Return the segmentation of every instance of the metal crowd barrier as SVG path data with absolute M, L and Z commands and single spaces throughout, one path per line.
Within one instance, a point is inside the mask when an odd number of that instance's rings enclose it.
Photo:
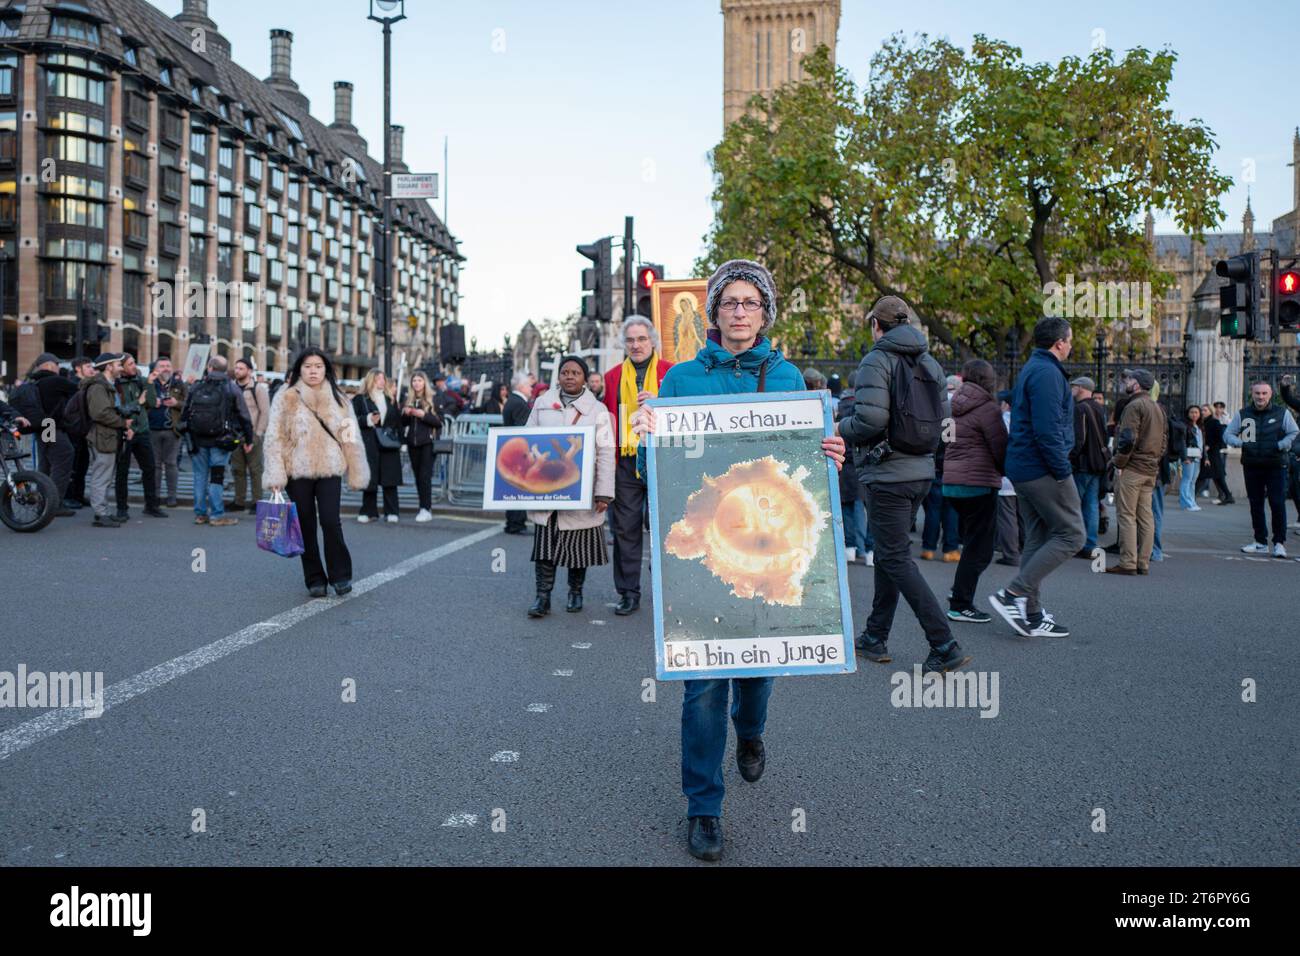
M 451 422 L 444 431 L 444 437 L 450 437 L 453 443 L 453 450 L 447 470 L 447 497 L 452 504 L 481 507 L 483 502 L 482 490 L 486 468 L 486 452 L 488 428 L 493 425 L 501 425 L 503 421 L 501 414 L 462 414 Z

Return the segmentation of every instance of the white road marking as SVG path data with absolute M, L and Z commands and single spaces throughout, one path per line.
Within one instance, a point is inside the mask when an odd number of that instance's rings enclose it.
M 443 827 L 458 828 L 471 827 L 477 826 L 478 818 L 477 814 L 465 813 L 450 815 L 441 825 Z
M 580 642 L 571 644 L 571 647 L 575 649 L 590 649 L 593 645 L 589 642 Z
M 606 622 L 603 620 L 591 620 L 590 622 L 592 625 L 603 626 Z
M 518 762 L 520 756 L 518 752 L 504 750 L 496 753 L 490 758 L 491 762 L 511 763 Z
M 531 703 L 526 708 L 528 712 L 537 713 L 544 713 L 549 711 L 552 705 L 544 703 Z
M 283 631 L 449 555 L 495 536 L 501 530 L 493 527 L 470 534 L 414 556 L 354 583 L 353 590 L 347 597 L 309 601 L 266 620 L 255 623 L 216 641 L 160 664 L 105 688 L 103 710 L 108 710 Z M 0 761 L 87 719 L 82 708 L 59 708 L 24 722 L 0 734 Z
M 573 670 L 570 669 L 566 670 L 556 669 L 558 670 L 553 671 L 553 676 L 562 677 L 571 677 L 573 674 Z

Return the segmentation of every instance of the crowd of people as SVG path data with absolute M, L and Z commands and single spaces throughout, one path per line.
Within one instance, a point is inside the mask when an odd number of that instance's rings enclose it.
M 546 617 L 560 567 L 566 569 L 566 612 L 581 612 L 588 568 L 611 563 L 620 617 L 639 611 L 646 517 L 645 447 L 655 433 L 654 398 L 828 389 L 836 399 L 833 431 L 821 448 L 839 471 L 846 558 L 872 567 L 871 611 L 854 645 L 861 658 L 884 664 L 894 659 L 888 645 L 900 599 L 917 618 L 930 648 L 922 670 L 941 674 L 970 664 L 952 627 L 993 622 L 979 600 L 979 579 L 994 560 L 1018 569 L 1009 584 L 985 596 L 984 604 L 1021 637 L 1067 638 L 1071 631 L 1046 608 L 1045 582 L 1069 558 L 1089 559 L 1116 576 L 1146 576 L 1164 556 L 1161 533 L 1166 488 L 1177 486 L 1180 508 L 1196 513 L 1214 485 L 1219 506 L 1235 503 L 1227 479 L 1227 448 L 1239 448 L 1254 537 L 1242 552 L 1286 559 L 1286 497 L 1295 501 L 1300 528 L 1300 429 L 1289 409 L 1300 409 L 1294 382 L 1285 377 L 1279 404 L 1265 381 L 1252 384 L 1250 402 L 1230 417 L 1223 401 L 1171 413 L 1148 369 L 1125 369 L 1113 408 L 1091 377 L 1066 375 L 1074 334 L 1066 319 L 1045 316 L 1033 328 L 1033 352 L 1009 388 L 1000 389 L 993 365 L 976 358 L 946 377 L 906 301 L 885 295 L 866 314 L 873 342 L 847 383 L 794 367 L 767 336 L 777 317 L 775 282 L 761 263 L 735 259 L 720 266 L 706 286 L 707 342 L 695 357 L 674 364 L 661 359 L 658 333 L 649 319 L 631 315 L 621 327 L 625 359 L 601 376 L 579 355 L 562 356 L 552 386 L 523 371 L 488 390 L 420 371 L 401 394 L 379 369 L 369 372 L 354 396 L 341 387 L 330 357 L 317 347 L 302 350 L 282 383 L 261 382 L 249 362 L 212 357 L 202 380 L 184 383 L 163 357 L 145 374 L 130 355 L 111 353 L 73 362 L 67 377 L 53 355 L 41 355 L 0 413 L 37 436 L 38 463 L 58 487 L 64 517 L 89 505 L 95 527 L 115 528 L 128 518 L 128 462 L 136 460 L 144 482 L 144 515 L 164 518 L 177 503 L 177 456 L 187 450 L 195 479 L 194 522 L 225 527 L 267 494 L 294 501 L 303 531 L 303 580 L 312 597 L 350 592 L 353 570 L 340 512 L 343 483 L 363 494 L 358 522 L 384 521 L 397 522 L 402 448 L 407 447 L 421 503 L 416 521 L 429 521 L 435 444 L 444 421 L 469 410 L 501 414 L 504 425 L 593 425 L 596 433 L 594 500 L 590 510 L 509 512 L 504 531 L 522 535 L 532 521 L 535 594 L 526 616 Z M 767 765 L 764 733 L 774 678 L 685 680 L 681 726 L 681 777 L 688 808 L 688 850 L 699 859 L 719 860 L 728 718 L 737 729 L 737 769 L 745 781 L 758 781 Z M 911 536 L 923 509 L 920 558 L 956 564 L 945 611 L 913 557 Z M 225 468 L 235 478 L 234 502 L 224 502 Z M 1100 547 L 1113 517 L 1116 542 Z

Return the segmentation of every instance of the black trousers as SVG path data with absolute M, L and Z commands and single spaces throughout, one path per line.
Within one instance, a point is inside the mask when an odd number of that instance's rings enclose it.
M 90 454 L 88 441 L 84 438 L 80 440 L 73 440 L 74 450 L 74 456 L 72 472 L 65 498 L 80 501 L 84 504 L 88 504 L 85 484 L 90 462 Z
M 377 506 L 379 488 L 373 487 L 363 492 L 363 501 L 360 513 L 367 515 L 372 518 L 379 518 L 378 505 Z M 399 509 L 398 486 L 385 486 L 382 488 L 384 505 L 384 515 L 399 515 Z
M 420 446 L 408 446 L 408 450 L 417 490 L 420 509 L 430 510 L 432 506 L 432 494 L 431 490 L 434 456 L 432 443 Z
M 303 537 L 304 552 L 301 556 L 305 582 L 308 587 L 324 584 L 337 584 L 351 582 L 352 568 L 350 553 L 345 543 L 340 509 L 341 501 L 342 479 L 337 476 L 323 479 L 296 478 L 289 481 L 285 490 L 296 506 Z M 322 565 L 317 534 L 318 525 L 324 538 L 325 564 Z
M 1203 468 L 1198 478 L 1195 491 L 1199 494 L 1213 481 L 1218 492 L 1220 500 L 1225 500 L 1231 497 L 1231 493 L 1226 483 L 1226 449 L 1209 450 L 1204 462 L 1209 466 Z
M 991 563 L 997 536 L 999 497 L 993 488 L 990 493 L 973 497 L 947 497 L 947 502 L 959 515 L 959 531 L 963 549 L 955 574 L 950 600 L 950 608 L 957 611 L 972 609 L 979 578 Z
M 119 451 L 116 463 L 116 505 L 118 514 L 128 512 L 128 471 L 131 457 L 134 456 L 142 474 L 146 509 L 155 510 L 159 508 L 159 499 L 152 442 L 148 432 L 136 432 L 130 441 L 125 443 Z
M 636 476 L 636 457 L 619 454 L 617 460 L 615 478 L 615 495 L 611 507 L 614 542 L 613 551 L 613 573 L 615 586 L 620 595 L 627 594 L 639 597 L 644 533 L 644 518 L 647 495 L 646 482 Z
M 62 499 L 67 497 L 75 459 L 74 443 L 65 432 L 56 429 L 54 442 L 46 443 L 40 441 L 40 432 L 36 432 L 34 444 L 37 452 L 39 470 L 50 477 L 54 482 L 60 495 L 60 507 Z
M 1260 544 L 1268 544 L 1268 525 L 1266 521 L 1265 506 L 1267 500 L 1273 527 L 1273 544 L 1286 544 L 1285 470 L 1281 465 L 1271 466 L 1262 466 L 1243 463 L 1243 473 L 1250 509 L 1255 541 Z
M 919 506 L 928 493 L 931 481 L 886 483 L 874 482 L 868 486 L 869 521 L 874 541 L 874 591 L 872 609 L 864 633 L 873 641 L 886 641 L 889 635 L 900 595 L 916 615 L 932 648 L 946 648 L 952 640 L 946 616 L 912 558 L 909 528 Z

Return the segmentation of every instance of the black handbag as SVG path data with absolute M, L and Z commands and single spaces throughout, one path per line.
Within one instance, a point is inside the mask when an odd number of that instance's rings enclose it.
M 373 427 L 378 447 L 382 450 L 399 450 L 404 445 L 398 430 L 390 426 L 381 425 Z M 379 409 L 368 396 L 366 401 L 377 415 Z

